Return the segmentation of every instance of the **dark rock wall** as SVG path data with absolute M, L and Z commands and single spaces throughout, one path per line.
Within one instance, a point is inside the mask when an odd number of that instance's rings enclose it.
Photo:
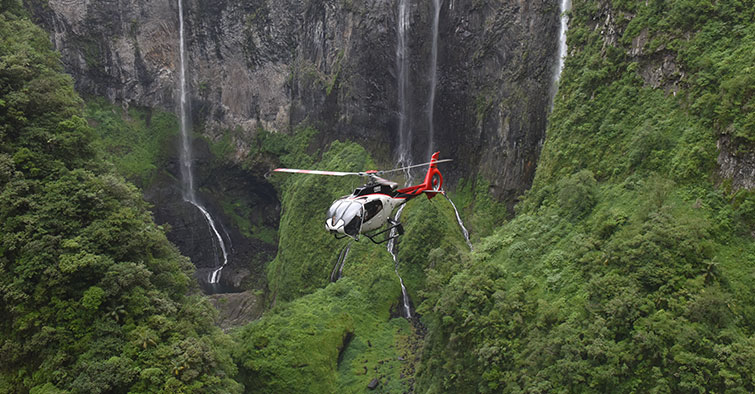
M 176 181 L 179 165 L 177 157 L 167 161 L 167 167 L 158 173 L 153 181 L 144 187 L 144 198 L 154 205 L 152 209 L 155 221 L 162 226 L 167 224 L 169 240 L 176 245 L 183 254 L 189 257 L 197 268 L 195 274 L 200 285 L 208 293 L 233 292 L 249 289 L 262 289 L 266 288 L 264 266 L 277 254 L 277 240 L 267 238 L 277 230 L 280 217 L 280 205 L 276 191 L 264 178 L 255 175 L 232 163 L 214 161 L 206 142 L 202 139 L 195 139 L 193 147 L 197 198 L 212 216 L 224 242 L 228 255 L 228 263 L 221 273 L 219 284 L 208 284 L 210 273 L 222 264 L 222 251 L 204 215 L 194 206 L 184 200 L 180 186 Z
M 394 165 L 398 147 L 397 34 L 398 1 L 376 0 L 183 0 L 188 89 L 194 131 L 214 140 L 230 135 L 233 151 L 225 164 L 217 165 L 199 138 L 195 143 L 195 174 L 198 195 L 234 246 L 222 279 L 222 291 L 264 287 L 264 263 L 274 257 L 276 245 L 244 237 L 226 214 L 231 200 L 248 205 L 243 211 L 255 225 L 276 229 L 280 206 L 274 191 L 261 177 L 266 170 L 247 162 L 259 128 L 290 134 L 301 124 L 313 125 L 321 131 L 318 143 L 324 146 L 337 139 L 358 141 L 385 167 Z M 447 186 L 453 188 L 459 179 L 485 178 L 495 195 L 511 204 L 530 186 L 545 132 L 559 24 L 557 0 L 442 0 L 440 16 L 433 147 L 454 162 L 443 166 Z M 47 29 L 80 93 L 107 97 L 110 101 L 178 112 L 179 66 L 178 0 L 111 0 L 94 2 L 83 0 L 27 0 L 26 4 L 39 23 Z M 209 272 L 218 265 L 219 250 L 200 212 L 180 199 L 177 168 L 166 168 L 152 185 L 145 185 L 145 197 L 153 204 L 156 221 L 170 225 L 169 238 L 197 265 L 199 282 L 204 284 Z M 428 102 L 430 90 L 433 2 L 412 0 L 410 4 L 408 121 L 412 130 L 412 155 L 415 163 L 427 161 L 429 150 Z M 253 174 L 239 170 L 254 167 Z
M 559 20 L 558 1 L 467 2 L 458 0 L 445 3 L 441 15 L 441 43 L 439 59 L 439 80 L 435 113 L 436 147 L 451 157 L 462 160 L 457 166 L 456 176 L 465 176 L 476 171 L 492 183 L 494 195 L 511 202 L 530 186 L 545 133 L 547 114 L 549 110 L 549 93 L 553 79 Z
M 288 0 L 216 1 L 184 0 L 189 82 L 194 121 L 209 138 L 218 138 L 225 130 L 240 128 L 244 132 L 235 134 L 235 160 L 243 160 L 248 154 L 251 138 L 259 127 L 289 134 L 301 122 L 313 124 L 325 132 L 321 143 L 348 138 L 369 146 L 386 166 L 396 156 L 398 119 L 396 53 L 398 2 L 381 0 Z M 436 103 L 434 108 L 435 148 L 456 161 L 446 169 L 451 186 L 458 177 L 470 178 L 480 175 L 490 181 L 497 196 L 511 200 L 529 187 L 544 134 L 558 29 L 558 0 L 483 0 L 472 1 L 444 0 L 441 5 Z M 47 29 L 81 92 L 106 96 L 113 101 L 175 109 L 178 72 L 178 31 L 177 2 L 132 0 L 90 2 L 82 0 L 51 0 L 46 6 L 30 5 L 36 17 Z M 413 134 L 414 162 L 426 161 L 429 124 L 427 119 L 432 31 L 432 1 L 410 1 L 410 121 Z

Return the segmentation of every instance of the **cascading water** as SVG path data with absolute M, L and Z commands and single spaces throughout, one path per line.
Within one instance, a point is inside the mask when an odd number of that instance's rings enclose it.
M 433 18 L 432 37 L 431 63 L 430 68 L 430 92 L 428 102 L 428 124 L 429 128 L 427 157 L 430 157 L 434 151 L 434 106 L 437 82 L 437 68 L 438 46 L 439 25 L 441 2 L 441 0 L 433 0 L 434 14 Z
M 341 249 L 337 258 L 336 263 L 334 267 L 330 276 L 330 281 L 335 282 L 342 277 L 343 269 L 346 259 L 350 251 L 351 241 L 346 246 Z
M 197 200 L 193 183 L 192 156 L 188 115 L 188 108 L 186 99 L 185 56 L 184 24 L 182 0 L 178 0 L 179 23 L 180 75 L 180 123 L 181 145 L 179 156 L 181 175 L 182 195 L 184 200 L 198 209 L 204 216 L 210 228 L 211 232 L 215 237 L 221 250 L 223 257 L 223 263 L 209 275 L 208 281 L 211 285 L 219 282 L 221 270 L 224 268 L 228 261 L 228 255 L 224 241 L 212 217 L 205 207 Z
M 408 0 L 399 0 L 398 5 L 397 34 L 397 46 L 396 53 L 397 65 L 398 87 L 399 133 L 398 160 L 399 166 L 407 166 L 411 165 L 411 130 L 409 122 L 408 94 L 409 84 L 409 64 L 408 41 L 408 32 L 410 21 L 410 14 L 408 4 Z
M 179 24 L 180 87 L 180 121 L 181 147 L 179 159 L 180 163 L 182 191 L 184 200 L 190 202 L 195 200 L 193 184 L 192 161 L 192 157 L 191 146 L 189 136 L 186 97 L 185 66 L 185 55 L 184 24 L 182 0 L 178 0 Z
M 453 202 L 446 194 L 447 193 L 442 193 L 445 198 L 450 202 L 455 212 L 456 218 L 464 236 L 466 242 L 470 249 L 470 251 L 473 251 L 473 247 L 471 242 L 469 238 L 469 234 L 465 226 L 464 225 L 457 208 Z
M 554 87 L 553 91 L 556 92 L 558 88 L 558 84 L 562 70 L 563 70 L 565 57 L 567 56 L 567 46 L 566 35 L 568 27 L 568 17 L 567 13 L 571 7 L 571 0 L 560 0 L 560 22 L 559 35 L 557 67 L 555 71 L 553 83 Z
M 402 308 L 404 313 L 404 317 L 411 320 L 410 300 L 408 294 L 404 285 L 403 280 L 398 271 L 398 259 L 396 253 L 395 246 L 395 242 L 396 238 L 393 238 L 388 241 L 387 246 L 387 250 L 391 255 L 394 261 L 394 270 L 396 274 L 399 279 L 402 292 Z M 401 205 L 397 211 L 395 216 L 394 221 L 398 222 L 405 205 Z M 391 238 L 396 236 L 396 230 L 395 228 L 391 230 L 390 234 Z

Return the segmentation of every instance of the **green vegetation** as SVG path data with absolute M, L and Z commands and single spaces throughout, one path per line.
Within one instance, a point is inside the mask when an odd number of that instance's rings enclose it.
M 87 101 L 84 114 L 90 125 L 98 131 L 97 148 L 105 153 L 105 159 L 114 164 L 120 174 L 143 187 L 149 184 L 159 168 L 164 168 L 166 164 L 166 158 L 172 155 L 164 149 L 176 149 L 169 142 L 177 137 L 179 126 L 176 117 L 172 114 L 158 110 L 135 108 L 125 109 L 119 106 L 113 105 L 100 98 L 92 98 Z
M 234 354 L 240 369 L 240 380 L 248 387 L 254 387 L 257 392 L 353 392 L 363 390 L 373 378 L 383 377 L 383 389 L 389 392 L 404 391 L 408 382 L 400 377 L 402 363 L 397 357 L 409 358 L 409 354 L 398 349 L 402 337 L 409 336 L 411 329 L 404 319 L 388 319 L 387 311 L 375 311 L 376 302 L 372 298 L 381 297 L 380 303 L 390 303 L 387 296 L 395 296 L 398 289 L 397 280 L 390 271 L 376 266 L 377 273 L 371 278 L 381 283 L 379 288 L 355 280 L 346 274 L 341 280 L 291 303 L 274 308 L 260 320 L 245 327 L 236 338 L 241 345 Z M 345 271 L 353 264 L 365 264 L 358 257 L 349 257 Z
M 749 140 L 749 88 L 732 83 L 749 78 L 754 41 L 732 38 L 749 36 L 754 14 L 739 2 L 659 1 L 612 1 L 614 15 L 637 15 L 620 21 L 627 30 L 616 46 L 607 45 L 592 24 L 605 1 L 574 1 L 569 38 L 570 51 L 534 185 L 517 209 L 517 217 L 478 242 L 467 266 L 430 292 L 421 307 L 428 330 L 419 379 L 420 391 L 427 392 L 618 392 L 751 392 L 755 387 L 755 326 L 752 289 L 755 272 L 755 245 L 752 241 L 751 192 L 722 190 L 713 186 L 717 136 L 728 132 L 741 141 Z M 632 40 L 642 31 L 648 31 L 646 51 L 672 55 L 688 73 L 675 96 L 646 85 L 638 72 L 657 57 L 649 56 L 637 62 L 628 55 Z
M 506 209 L 506 205 L 499 202 L 490 194 L 490 183 L 481 177 L 471 180 L 460 179 L 455 189 L 448 194 L 460 210 L 460 215 L 468 229 L 474 229 L 474 231 L 470 236 L 475 241 L 479 238 L 488 235 L 506 221 L 510 214 Z
M 15 2 L 3 2 L 0 11 L 0 181 L 0 298 L 0 347 L 4 356 L 0 368 L 0 391 L 10 393 L 37 392 L 241 392 L 241 386 L 232 379 L 237 370 L 229 356 L 230 340 L 213 325 L 213 309 L 197 295 L 189 262 L 168 242 L 161 228 L 155 226 L 136 188 L 111 172 L 99 161 L 102 155 L 82 114 L 82 102 L 73 89 L 72 79 L 62 73 L 46 33 L 7 8 Z
M 138 109 L 124 110 L 96 100 L 83 106 L 52 52 L 46 35 L 18 15 L 16 2 L 0 2 L 0 226 L 0 351 L 0 392 L 242 392 L 361 392 L 375 378 L 380 392 L 755 392 L 755 242 L 755 191 L 731 189 L 731 183 L 716 176 L 717 138 L 731 136 L 740 152 L 751 152 L 755 140 L 752 102 L 755 53 L 755 9 L 745 2 L 692 0 L 573 0 L 569 38 L 570 49 L 534 184 L 507 223 L 505 206 L 491 199 L 484 179 L 461 180 L 453 196 L 473 233 L 474 253 L 465 244 L 448 200 L 417 198 L 404 210 L 398 265 L 422 326 L 395 317 L 402 291 L 387 249 L 366 241 L 352 242 L 341 280 L 329 283 L 338 254 L 351 240 L 336 240 L 322 229 L 322 213 L 331 202 L 362 183 L 357 179 L 273 174 L 270 180 L 283 198 L 279 234 L 249 219 L 253 214 L 242 200 L 220 200 L 223 210 L 245 235 L 270 243 L 279 238 L 278 256 L 266 266 L 270 308 L 260 319 L 225 335 L 212 325 L 214 310 L 195 292 L 189 263 L 166 240 L 161 228 L 154 225 L 138 192 L 100 159 L 108 159 L 132 181 L 148 184 L 166 153 L 161 151 L 178 128 L 172 115 Z M 374 167 L 367 150 L 352 142 L 333 142 L 325 152 L 313 151 L 317 130 L 299 127 L 291 136 L 260 130 L 254 135 L 245 171 L 267 170 L 271 163 L 292 167 L 354 171 Z M 229 132 L 210 147 L 217 157 L 227 157 L 240 133 Z M 610 41 L 596 26 L 611 11 L 618 38 Z M 675 65 L 651 85 L 646 74 L 669 60 Z M 478 113 L 485 111 L 485 101 L 477 100 Z
M 275 306 L 259 320 L 241 329 L 235 336 L 240 346 L 234 354 L 243 384 L 262 392 L 360 392 L 374 379 L 379 379 L 381 392 L 401 392 L 410 389 L 419 336 L 404 318 L 391 318 L 391 311 L 397 310 L 401 292 L 391 256 L 383 245 L 376 245 L 364 239 L 359 242 L 337 240 L 322 230 L 322 212 L 332 201 L 361 184 L 361 180 L 335 177 L 310 177 L 276 173 L 283 195 L 283 213 L 280 231 L 281 236 L 278 256 L 268 267 L 268 278 Z M 425 287 L 425 269 L 438 274 L 432 280 L 450 276 L 468 250 L 449 203 L 440 196 L 431 201 L 421 196 L 404 209 L 404 221 L 407 231 L 400 244 L 400 270 L 412 297 L 418 301 L 422 296 L 418 289 Z M 351 171 L 372 167 L 368 153 L 357 144 L 335 142 L 312 167 Z M 329 278 L 341 249 L 350 243 L 351 247 L 343 271 L 343 277 L 335 283 L 329 283 Z

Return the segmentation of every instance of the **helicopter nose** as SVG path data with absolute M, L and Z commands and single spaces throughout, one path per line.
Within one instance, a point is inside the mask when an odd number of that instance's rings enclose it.
M 344 233 L 344 222 L 342 219 L 334 220 L 334 218 L 328 218 L 325 223 L 326 229 L 332 232 L 335 232 Z

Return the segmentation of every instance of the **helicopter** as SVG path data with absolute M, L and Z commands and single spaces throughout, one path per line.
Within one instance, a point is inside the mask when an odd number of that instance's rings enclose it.
M 438 160 L 439 152 L 435 152 L 431 157 L 430 162 L 383 171 L 373 170 L 362 172 L 347 172 L 276 168 L 274 172 L 280 172 L 338 176 L 356 175 L 370 178 L 368 183 L 355 189 L 352 194 L 341 197 L 333 202 L 327 212 L 324 227 L 338 239 L 350 237 L 358 241 L 361 234 L 376 244 L 380 244 L 396 238 L 404 233 L 403 225 L 390 217 L 393 210 L 420 195 L 425 194 L 429 200 L 439 193 L 443 193 L 443 177 L 436 164 L 452 161 L 452 159 Z M 429 165 L 423 183 L 398 189 L 398 183 L 381 178 L 380 175 L 419 167 Z

